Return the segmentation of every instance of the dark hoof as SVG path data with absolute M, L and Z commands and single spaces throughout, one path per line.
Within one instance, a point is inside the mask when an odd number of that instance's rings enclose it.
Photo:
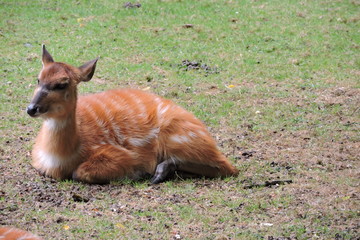
M 162 176 L 158 176 L 154 175 L 150 180 L 151 184 L 158 184 L 164 181 L 165 180 L 160 177 Z

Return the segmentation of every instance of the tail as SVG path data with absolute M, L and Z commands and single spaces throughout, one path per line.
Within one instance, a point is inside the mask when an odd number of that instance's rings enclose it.
M 236 176 L 238 176 L 239 172 L 239 170 L 233 166 L 227 158 L 223 155 L 221 155 L 219 163 L 220 163 L 219 170 L 220 170 L 219 173 L 221 177 Z

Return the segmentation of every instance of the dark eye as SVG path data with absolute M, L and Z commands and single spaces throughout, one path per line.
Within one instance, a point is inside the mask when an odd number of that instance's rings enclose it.
M 41 80 L 37 79 L 37 83 L 39 86 L 40 81 Z
M 52 90 L 62 90 L 68 87 L 68 83 L 59 83 L 55 84 Z

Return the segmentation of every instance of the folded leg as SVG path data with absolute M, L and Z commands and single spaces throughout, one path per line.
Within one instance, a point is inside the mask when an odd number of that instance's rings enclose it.
M 111 145 L 104 145 L 104 146 L 97 148 L 95 153 L 86 161 L 81 164 L 73 173 L 73 179 L 79 181 L 90 183 L 107 183 L 114 179 L 129 178 L 137 178 L 141 175 L 146 174 L 144 163 L 133 157 L 130 151 L 124 148 Z

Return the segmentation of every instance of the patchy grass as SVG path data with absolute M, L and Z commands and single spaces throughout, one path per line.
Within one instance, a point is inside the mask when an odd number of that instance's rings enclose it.
M 13 226 L 32 231 L 47 239 L 324 239 L 356 239 L 359 235 L 359 172 L 360 68 L 359 1 L 279 1 L 157 1 L 143 0 L 140 8 L 124 8 L 122 1 L 101 0 L 97 1 L 18 1 L 0 1 L 1 76 L 0 89 L 1 144 L 0 149 L 0 224 Z M 43 42 L 57 60 L 77 65 L 101 55 L 94 80 L 80 86 L 80 91 L 84 93 L 119 87 L 149 88 L 153 92 L 171 99 L 193 112 L 208 125 L 220 148 L 241 171 L 239 177 L 221 180 L 217 179 L 176 180 L 153 186 L 146 182 L 117 181 L 107 185 L 86 185 L 70 181 L 58 182 L 38 176 L 30 164 L 30 150 L 41 123 L 26 116 L 24 110 L 30 99 L 41 66 L 40 47 Z M 290 184 L 263 187 L 265 182 L 292 180 Z

